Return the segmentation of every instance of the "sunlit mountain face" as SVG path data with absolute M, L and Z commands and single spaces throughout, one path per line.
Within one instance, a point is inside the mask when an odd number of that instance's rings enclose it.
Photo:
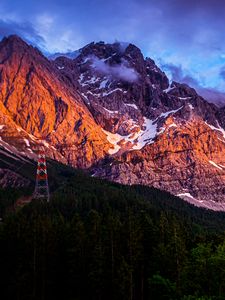
M 206 101 L 191 86 L 170 80 L 151 58 L 145 59 L 140 49 L 133 44 L 116 42 L 112 44 L 101 42 L 92 42 L 80 49 L 73 58 L 69 55 L 49 59 L 38 50 L 17 36 L 13 35 L 2 40 L 0 44 L 0 64 L 1 80 L 0 111 L 1 153 L 5 171 L 0 183 L 5 186 L 30 184 L 29 182 L 14 170 L 13 163 L 6 163 L 9 156 L 16 161 L 36 160 L 36 149 L 43 147 L 47 157 L 77 168 L 86 169 L 91 175 L 130 185 L 139 184 L 156 187 L 173 193 L 196 205 L 224 211 L 224 195 L 223 186 L 225 178 L 225 130 L 224 107 L 219 107 Z
M 40 1 L 31 4 L 28 0 L 18 1 L 10 1 L 2 0 L 0 10 L 0 37 L 16 34 L 38 47 L 46 54 L 74 52 L 92 41 L 104 41 L 110 43 L 117 41 L 134 44 L 141 48 L 144 55 L 153 58 L 170 79 L 191 85 L 197 90 L 199 94 L 210 101 L 222 106 L 225 101 L 224 70 L 225 57 L 224 34 L 224 1 L 220 0 L 215 2 L 211 0 L 203 1 L 167 0 L 153 1 L 138 1 L 134 0 L 116 1 L 78 1 L 67 0 L 63 5 L 60 0 L 52 1 Z
M 224 29 L 223 25 L 225 11 L 223 1 L 189 1 L 179 0 L 139 1 L 81 1 L 39 1 L 33 4 L 28 1 L 8 1 L 2 0 L 0 10 L 0 36 L 2 40 L 0 44 L 0 116 L 1 150 L 6 155 L 15 155 L 21 159 L 36 160 L 36 149 L 43 145 L 48 157 L 76 168 L 86 169 L 90 174 L 125 184 L 142 184 L 166 190 L 197 205 L 223 210 L 224 195 L 223 191 L 224 175 L 224 146 L 225 122 L 224 115 L 225 99 L 224 72 L 225 68 Z M 5 174 L 2 184 L 7 185 L 8 179 Z M 17 174 L 13 174 L 16 183 Z

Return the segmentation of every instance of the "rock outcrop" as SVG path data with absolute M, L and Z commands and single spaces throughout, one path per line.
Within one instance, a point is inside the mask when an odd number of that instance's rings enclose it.
M 59 70 L 36 49 L 28 45 L 16 36 L 12 36 L 4 39 L 0 44 L 0 86 L 1 90 L 0 99 L 0 112 L 1 138 L 4 142 L 9 144 L 32 156 L 35 145 L 44 144 L 48 155 L 53 158 L 77 167 L 86 167 L 90 166 L 97 160 L 105 156 L 110 147 L 105 135 L 101 128 L 96 122 L 77 91 L 65 83 Z

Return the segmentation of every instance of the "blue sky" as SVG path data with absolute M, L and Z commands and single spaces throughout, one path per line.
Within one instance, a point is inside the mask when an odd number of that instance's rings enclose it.
M 189 83 L 196 88 L 202 91 L 206 90 L 216 97 L 223 97 L 225 90 L 225 0 L 122 0 L 107 1 L 99 0 L 66 0 L 62 1 L 56 0 L 35 1 L 29 0 L 0 0 L 0 37 L 15 33 L 37 45 L 44 51 L 53 52 L 59 51 L 64 52 L 77 49 L 92 41 L 102 40 L 108 42 L 121 41 L 133 43 L 140 47 L 144 55 L 153 58 L 173 79 Z

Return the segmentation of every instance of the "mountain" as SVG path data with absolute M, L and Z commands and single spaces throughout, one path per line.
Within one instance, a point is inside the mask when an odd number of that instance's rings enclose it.
M 92 165 L 95 160 L 105 156 L 110 146 L 104 133 L 94 119 L 92 115 L 79 94 L 72 86 L 65 82 L 64 78 L 58 69 L 36 49 L 28 45 L 15 35 L 4 39 L 0 44 L 0 68 L 1 80 L 0 85 L 1 89 L 0 104 L 1 145 L 9 151 L 27 155 L 29 157 L 34 157 L 33 149 L 39 144 L 43 143 L 46 149 L 48 156 L 77 167 L 86 167 Z
M 225 180 L 225 107 L 218 107 L 202 98 L 194 89 L 185 84 L 174 82 L 170 83 L 165 73 L 161 71 L 152 59 L 144 58 L 140 50 L 135 45 L 118 43 L 106 44 L 104 42 L 92 43 L 79 50 L 79 54 L 73 59 L 61 55 L 54 60 L 49 60 L 36 49 L 28 45 L 17 36 L 9 36 L 0 43 L 0 76 L 1 93 L 0 97 L 1 151 L 6 155 L 28 156 L 31 160 L 35 158 L 35 148 L 40 144 L 44 146 L 49 157 L 72 166 L 87 169 L 92 175 L 125 184 L 142 184 L 156 187 L 173 193 L 196 205 L 219 210 L 225 210 L 224 184 Z
M 55 60 L 57 58 L 62 56 L 65 57 L 72 59 L 76 58 L 80 53 L 80 50 L 75 50 L 75 51 L 63 53 L 59 52 L 52 54 L 50 54 L 46 57 L 51 60 Z

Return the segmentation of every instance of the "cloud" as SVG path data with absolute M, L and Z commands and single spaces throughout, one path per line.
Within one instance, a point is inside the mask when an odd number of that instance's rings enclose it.
M 36 46 L 39 45 L 39 47 L 44 47 L 45 43 L 45 41 L 43 37 L 38 33 L 31 23 L 27 22 L 18 22 L 7 20 L 9 21 L 4 20 L 0 20 L 0 37 L 8 36 L 12 34 L 15 34 L 22 37 L 28 42 Z
M 169 78 L 170 76 L 171 80 L 176 81 L 181 83 L 185 83 L 189 85 L 194 87 L 199 85 L 199 81 L 190 75 L 184 74 L 184 73 L 183 69 L 181 65 L 177 66 L 173 64 L 168 64 L 168 63 L 166 64 L 162 64 L 161 67 L 166 71 L 169 73 Z
M 212 88 L 204 88 L 200 86 L 199 86 L 197 87 L 196 88 L 197 92 L 205 99 L 209 102 L 216 104 L 218 106 L 224 106 L 225 104 L 225 93 Z
M 103 59 L 99 59 L 98 57 L 94 56 L 90 56 L 89 58 L 92 62 L 91 67 L 92 65 L 92 68 L 105 75 L 113 77 L 128 82 L 134 82 L 138 80 L 138 74 L 133 68 L 129 67 L 128 63 L 126 60 L 122 60 L 121 64 L 114 65 L 110 65 L 106 63 Z
M 225 79 L 225 66 L 223 66 L 220 70 L 220 76 L 224 81 Z
M 124 53 L 126 49 L 129 45 L 130 43 L 129 42 L 125 42 L 117 41 L 116 39 L 115 43 L 117 43 L 119 47 L 120 52 L 123 53 Z
M 160 57 L 167 63 L 177 65 L 181 64 L 183 70 L 199 74 L 198 79 L 200 83 L 214 89 L 221 83 L 221 88 L 225 89 L 221 82 L 220 69 L 225 64 L 225 45 L 224 41 L 225 29 L 224 25 L 225 13 L 225 0 L 123 0 L 111 0 L 107 1 L 101 0 L 41 0 L 37 1 L 23 0 L 1 0 L 0 11 L 0 18 L 7 18 L 15 23 L 10 29 L 25 38 L 27 32 L 22 28 L 18 33 L 17 24 L 32 24 L 35 34 L 45 38 L 45 45 L 49 52 L 65 52 L 78 49 L 91 42 L 102 40 L 109 43 L 118 40 L 132 43 L 141 48 L 145 55 L 150 57 L 157 61 Z M 38 42 L 38 38 L 34 38 L 39 46 L 44 41 Z
M 187 75 L 182 68 L 182 65 L 178 66 L 171 64 L 163 64 L 162 67 L 168 74 L 171 80 L 172 81 L 176 81 L 176 82 L 188 84 L 191 87 L 195 88 L 199 95 L 200 95 L 209 102 L 216 104 L 218 106 L 224 106 L 225 104 L 225 93 L 220 91 L 215 88 L 209 88 L 201 86 L 201 83 L 195 78 L 189 74 Z M 225 71 L 224 73 L 220 76 L 225 76 Z

